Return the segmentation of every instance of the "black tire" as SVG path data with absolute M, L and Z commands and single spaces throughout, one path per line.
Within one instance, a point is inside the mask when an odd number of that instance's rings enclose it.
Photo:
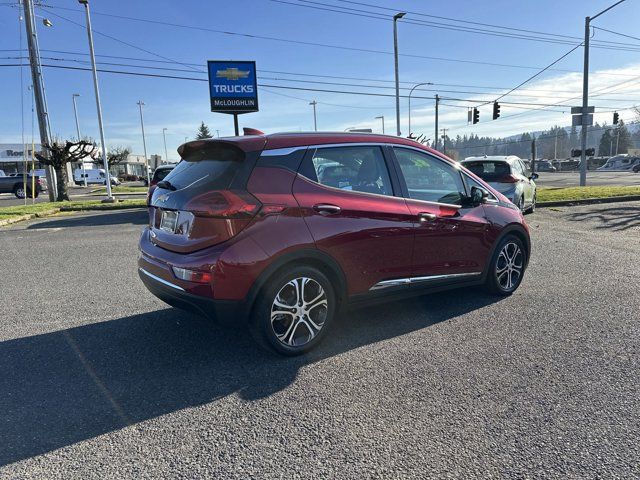
M 485 289 L 490 293 L 503 296 L 508 296 L 515 292 L 521 283 L 526 269 L 527 261 L 527 253 L 522 241 L 516 235 L 506 235 L 499 243 L 491 259 L 487 272 L 487 277 L 485 283 Z M 508 245 L 510 246 L 515 245 L 519 249 L 520 255 L 516 254 L 513 263 L 514 265 L 521 265 L 520 272 L 515 280 L 513 277 L 514 268 L 511 272 L 507 271 L 505 275 L 512 275 L 508 281 L 511 286 L 506 288 L 507 280 L 504 273 L 499 273 L 508 262 L 501 254 Z
M 524 200 L 524 196 L 525 195 L 521 196 L 516 204 L 520 211 L 524 213 L 524 204 L 525 204 Z
M 287 356 L 296 356 L 309 351 L 321 342 L 333 321 L 337 311 L 337 295 L 329 279 L 318 269 L 307 266 L 299 266 L 276 273 L 265 285 L 259 295 L 254 306 L 249 324 L 252 336 L 263 347 Z M 307 311 L 293 300 L 301 285 L 301 278 L 311 280 L 304 283 L 307 291 L 303 290 L 305 300 L 309 301 L 317 297 L 321 299 Z M 278 308 L 275 304 L 276 299 L 293 313 L 276 315 L 272 318 L 273 309 Z M 317 296 L 323 293 L 326 298 L 326 305 L 321 305 L 323 298 Z M 320 326 L 317 331 L 311 325 Z M 298 287 L 293 287 L 293 282 L 297 282 Z M 298 306 L 294 307 L 295 302 Z
M 16 185 L 13 190 L 14 195 L 19 199 L 24 199 L 26 195 L 25 195 L 28 190 L 26 192 L 24 189 L 22 185 Z

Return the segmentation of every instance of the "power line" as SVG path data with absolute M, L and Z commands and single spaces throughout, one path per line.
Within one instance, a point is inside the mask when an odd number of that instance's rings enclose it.
M 545 43 L 574 45 L 573 41 L 555 39 L 503 32 L 499 32 L 448 24 L 434 22 L 418 21 L 405 18 L 401 20 L 402 23 L 435 28 L 509 38 L 536 41 Z M 306 3 L 297 3 L 285 0 L 270 0 L 272 2 L 307 8 L 344 14 L 366 18 L 389 21 L 389 17 L 386 15 L 360 9 L 336 6 L 310 0 L 299 0 Z M 636 45 L 631 44 L 631 48 L 619 42 L 607 42 L 609 45 L 592 42 L 593 48 L 601 48 L 614 50 L 633 51 L 640 51 Z
M 293 44 L 351 51 L 388 55 L 393 55 L 393 52 L 364 48 L 351 47 L 314 42 L 303 41 L 276 37 L 213 29 L 209 28 L 148 19 L 103 13 L 94 11 L 92 14 L 121 19 L 186 29 L 203 31 L 230 36 L 235 36 L 258 40 L 265 40 Z M 402 57 L 423 59 L 437 61 L 457 63 L 463 63 L 508 68 L 531 69 L 539 69 L 540 67 L 472 60 L 440 57 L 423 55 L 404 53 L 399 53 Z M 573 70 L 559 69 L 552 69 L 556 71 L 570 73 L 581 73 Z M 77 12 L 76 9 L 61 7 L 55 7 L 56 9 L 67 10 Z M 606 75 L 620 75 L 624 76 L 624 74 L 606 73 Z M 43 5 L 42 7 L 49 9 L 53 7 Z
M 613 34 L 640 41 L 640 37 L 637 37 L 610 30 L 600 27 L 593 26 L 592 28 L 607 32 Z

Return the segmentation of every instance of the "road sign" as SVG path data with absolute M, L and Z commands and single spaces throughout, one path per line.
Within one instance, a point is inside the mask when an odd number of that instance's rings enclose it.
M 211 111 L 230 114 L 238 114 L 254 112 L 258 111 L 257 78 L 255 61 L 208 61 L 208 65 Z
M 589 106 L 585 109 L 588 111 L 584 112 L 583 111 L 583 107 L 579 106 L 580 107 L 572 107 L 571 109 L 571 113 L 572 115 L 586 113 L 594 113 L 595 109 L 595 107 L 593 106 Z
M 572 126 L 588 126 L 593 125 L 593 114 L 581 115 L 583 114 L 574 114 L 572 117 Z

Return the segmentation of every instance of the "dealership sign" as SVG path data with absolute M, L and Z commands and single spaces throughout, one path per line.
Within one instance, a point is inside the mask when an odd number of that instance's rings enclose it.
M 208 61 L 208 68 L 211 108 L 212 112 L 235 114 L 254 112 L 258 111 L 257 82 L 255 61 Z

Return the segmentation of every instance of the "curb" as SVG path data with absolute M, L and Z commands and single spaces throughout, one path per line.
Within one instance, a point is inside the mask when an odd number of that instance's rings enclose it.
M 108 207 L 98 207 L 96 206 L 88 208 L 76 207 L 62 207 L 32 214 L 27 214 L 6 219 L 0 219 L 0 227 L 36 218 L 43 218 L 51 216 L 61 212 L 76 212 L 99 211 L 105 212 L 115 210 L 137 209 L 146 208 L 144 205 L 122 205 L 112 206 L 115 204 L 108 204 Z
M 569 200 L 557 201 L 537 202 L 536 208 L 541 208 L 561 206 L 586 205 L 594 204 L 611 203 L 633 201 L 640 201 L 640 195 L 630 195 L 626 196 L 622 196 L 598 198 L 593 198 Z

